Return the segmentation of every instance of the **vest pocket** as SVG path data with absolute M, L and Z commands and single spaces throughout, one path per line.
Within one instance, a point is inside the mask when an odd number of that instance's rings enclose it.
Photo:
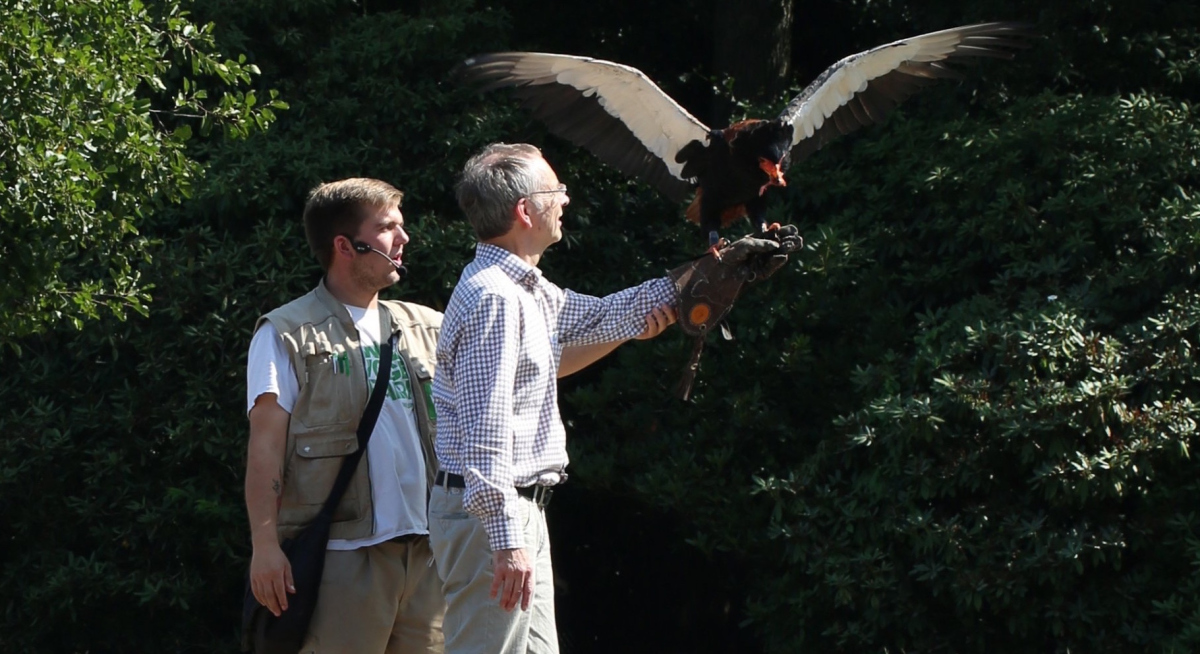
M 327 498 L 346 456 L 358 450 L 357 434 L 347 432 L 295 433 L 295 453 L 290 462 L 291 466 L 285 486 L 285 507 L 292 501 L 300 511 L 316 511 Z M 334 515 L 334 522 L 359 518 L 356 484 L 352 482 L 347 489 Z M 359 461 L 356 475 L 365 474 L 366 459 Z
M 345 424 L 352 419 L 353 410 L 350 384 L 354 383 L 347 353 L 335 353 L 325 348 L 321 348 L 305 357 L 305 380 L 300 390 L 297 406 L 306 408 L 297 417 L 301 423 L 310 428 Z

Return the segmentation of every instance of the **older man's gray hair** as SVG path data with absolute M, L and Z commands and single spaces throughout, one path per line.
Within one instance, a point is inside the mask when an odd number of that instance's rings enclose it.
M 456 187 L 456 193 L 458 204 L 467 217 L 479 241 L 485 241 L 503 235 L 509 231 L 513 222 L 512 210 L 521 198 L 527 198 L 543 184 L 533 166 L 533 162 L 541 156 L 540 149 L 528 144 L 493 143 L 467 161 Z

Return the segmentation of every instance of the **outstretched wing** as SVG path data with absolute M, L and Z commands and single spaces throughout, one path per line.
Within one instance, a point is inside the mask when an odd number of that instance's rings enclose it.
M 799 162 L 837 137 L 882 120 L 886 114 L 917 91 L 941 78 L 961 78 L 962 74 L 947 65 L 947 59 L 962 57 L 987 57 L 1011 59 L 1017 49 L 1028 47 L 1028 38 L 1034 35 L 1029 25 L 1020 23 L 995 22 L 954 28 L 893 42 L 843 59 L 826 70 L 785 108 L 779 117 L 780 121 L 793 127 L 791 163 Z
M 467 59 L 455 72 L 465 81 L 477 84 L 484 90 L 508 88 L 555 134 L 589 150 L 604 162 L 631 176 L 643 180 L 677 203 L 685 198 L 692 183 L 682 175 L 683 164 L 675 161 L 676 153 L 693 140 L 706 141 L 709 129 L 679 105 L 637 69 L 607 61 L 557 54 L 508 52 L 482 55 Z

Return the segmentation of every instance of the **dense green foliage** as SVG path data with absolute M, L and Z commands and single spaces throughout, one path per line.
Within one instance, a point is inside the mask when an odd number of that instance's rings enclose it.
M 692 403 L 683 405 L 668 396 L 689 345 L 678 333 L 634 345 L 563 384 L 563 410 L 571 434 L 572 480 L 552 505 L 561 636 L 566 652 L 916 652 L 1187 652 L 1200 648 L 1200 518 L 1196 513 L 1200 319 L 1200 120 L 1200 17 L 1190 2 L 1004 3 L 981 0 L 915 9 L 900 1 L 832 3 L 795 27 L 797 85 L 840 56 L 900 36 L 980 19 L 1029 17 L 1049 36 L 1016 62 L 981 65 L 966 83 L 929 91 L 879 128 L 864 130 L 793 168 L 776 217 L 799 224 L 809 245 L 790 267 L 747 293 L 733 315 L 734 342 L 710 342 Z M 643 66 L 703 116 L 719 72 L 705 69 L 708 2 L 616 3 L 607 9 L 523 0 L 500 10 L 466 0 L 399 2 L 204 0 L 191 9 L 226 52 L 243 52 L 291 107 L 267 132 L 237 141 L 197 136 L 183 151 L 207 169 L 183 205 L 141 204 L 151 261 L 131 261 L 130 273 L 152 288 L 148 315 L 25 337 L 0 380 L 0 516 L 10 535 L 0 543 L 0 650 L 19 652 L 232 652 L 248 547 L 240 490 L 245 442 L 243 357 L 255 316 L 310 288 L 318 275 L 297 223 L 304 192 L 318 181 L 367 174 L 401 185 L 413 240 L 405 258 L 413 274 L 394 294 L 441 307 L 470 253 L 470 237 L 450 198 L 454 172 L 480 145 L 498 139 L 540 142 L 571 192 L 566 238 L 542 262 L 551 280 L 599 294 L 659 273 L 700 246 L 673 206 L 541 131 L 501 98 L 481 99 L 447 82 L 449 68 L 466 54 L 506 47 L 600 54 Z M 724 106 L 761 116 L 782 107 L 782 97 Z M 50 241 L 12 239 L 6 247 L 40 252 Z
M 0 345 L 14 345 L 14 339 L 67 321 L 78 328 L 105 308 L 120 319 L 130 308 L 144 314 L 148 288 L 133 267 L 145 256 L 146 240 L 137 235 L 142 220 L 157 209 L 186 195 L 201 166 L 185 150 L 194 128 L 206 133 L 215 126 L 233 138 L 267 126 L 282 103 L 273 100 L 261 107 L 250 84 L 257 69 L 243 60 L 222 60 L 213 40 L 212 25 L 196 25 L 174 0 L 148 8 L 135 1 L 16 0 L 6 4 L 0 27 L 0 255 L 6 262 L 0 275 Z
M 790 321 L 813 339 L 783 350 L 792 381 L 744 398 L 775 415 L 787 397 L 809 398 L 836 408 L 814 440 L 772 430 L 753 440 L 774 443 L 752 456 L 767 463 L 755 480 L 773 510 L 768 529 L 775 539 L 776 576 L 754 608 L 766 626 L 785 614 L 821 629 L 801 634 L 767 627 L 774 640 L 855 651 L 880 644 L 922 651 L 1021 651 L 1034 647 L 1191 652 L 1197 645 L 1197 598 L 1182 590 L 1198 554 L 1194 494 L 1200 490 L 1188 451 L 1196 443 L 1200 375 L 1192 352 L 1200 337 L 1200 208 L 1188 195 L 1200 180 L 1191 159 L 1200 148 L 1200 133 L 1187 105 L 1142 96 L 1125 99 L 1064 98 L 1044 95 L 1013 104 L 1010 118 L 985 126 L 958 121 L 936 126 L 909 125 L 855 148 L 856 165 L 831 172 L 825 179 L 848 188 L 866 179 L 872 201 L 831 211 L 815 242 L 810 276 L 822 281 Z M 910 158 L 896 139 L 915 137 L 945 145 L 935 159 Z M 816 348 L 820 334 L 865 341 L 853 350 Z M 814 410 L 791 404 L 770 422 L 795 425 Z M 905 165 L 905 174 L 872 174 L 883 163 Z M 888 208 L 908 205 L 917 210 L 899 218 Z M 836 199 L 809 195 L 815 207 Z

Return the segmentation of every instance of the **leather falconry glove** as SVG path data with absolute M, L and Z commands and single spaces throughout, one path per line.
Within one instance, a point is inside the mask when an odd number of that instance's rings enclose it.
M 800 249 L 804 244 L 795 226 L 787 225 L 766 234 L 744 237 L 719 251 L 719 257 L 705 255 L 669 272 L 668 276 L 673 280 L 679 293 L 678 322 L 683 332 L 696 338 L 695 346 L 676 391 L 681 398 L 687 401 L 697 370 L 705 336 L 727 316 L 745 283 L 767 279 L 787 262 L 789 254 Z

